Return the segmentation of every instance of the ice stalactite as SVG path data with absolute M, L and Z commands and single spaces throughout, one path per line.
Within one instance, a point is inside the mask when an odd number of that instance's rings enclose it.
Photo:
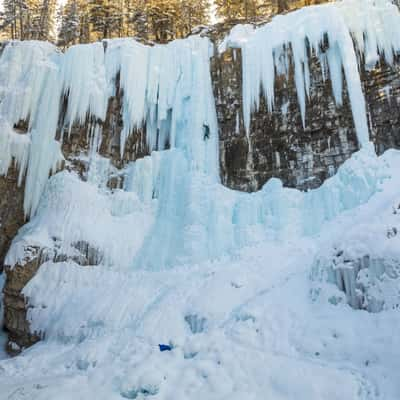
M 193 197 L 190 183 L 194 176 L 204 176 L 208 182 L 218 183 L 218 130 L 209 65 L 213 53 L 209 39 L 193 36 L 185 40 L 178 40 L 167 45 L 149 47 L 128 39 L 72 47 L 64 55 L 49 45 L 51 57 L 40 59 L 36 56 L 28 60 L 27 70 L 30 71 L 36 68 L 41 72 L 41 87 L 35 92 L 35 100 L 22 117 L 30 122 L 26 137 L 30 139 L 26 179 L 25 214 L 33 218 L 30 230 L 46 238 L 42 246 L 52 246 L 52 236 L 62 241 L 67 254 L 76 242 L 88 242 L 99 248 L 108 248 L 106 259 L 111 265 L 115 262 L 125 266 L 135 257 L 134 244 L 123 250 L 100 234 L 95 238 L 89 230 L 76 229 L 83 219 L 77 216 L 85 206 L 84 183 L 78 187 L 76 177 L 67 177 L 68 174 L 58 174 L 49 184 L 38 204 L 50 172 L 53 171 L 58 160 L 62 159 L 59 142 L 55 140 L 57 130 L 69 133 L 74 124 L 87 125 L 88 152 L 87 197 L 93 196 L 96 191 L 107 199 L 107 184 L 112 168 L 110 161 L 97 154 L 102 140 L 102 122 L 105 121 L 109 97 L 115 95 L 119 75 L 119 88 L 122 94 L 123 131 L 121 135 L 121 146 L 123 149 L 129 136 L 135 134 L 136 129 L 145 129 L 151 155 L 127 167 L 125 190 L 110 195 L 109 201 L 102 198 L 99 202 L 103 207 L 93 219 L 98 224 L 102 214 L 129 230 L 114 214 L 119 203 L 124 211 L 137 207 L 139 215 L 143 208 L 144 215 L 151 222 L 153 213 L 158 217 L 148 237 L 155 239 L 146 242 L 142 253 L 145 261 L 153 251 L 152 247 L 158 247 L 162 264 L 170 264 L 174 260 L 174 242 L 183 245 L 183 229 L 187 226 L 185 198 Z M 2 106 L 7 107 L 16 100 L 11 87 L 2 100 Z M 1 58 L 4 70 L 12 70 L 14 61 Z M 6 112 L 2 115 L 11 124 L 20 120 Z M 70 197 L 73 184 L 83 193 Z M 23 73 L 18 76 L 17 89 L 23 86 Z M 7 167 L 15 151 L 7 150 Z M 10 45 L 18 54 L 20 43 Z M 21 154 L 16 161 L 22 165 L 25 160 Z M 43 229 L 44 213 L 45 219 L 52 222 Z M 36 43 L 23 44 L 29 48 L 37 46 Z M 142 228 L 136 236 L 146 236 Z M 60 215 L 60 225 L 54 221 Z M 64 199 L 55 199 L 63 193 Z M 94 201 L 90 203 L 95 213 Z M 58 205 L 63 204 L 61 214 Z M 128 206 L 127 201 L 132 201 L 132 206 Z
M 0 128 L 2 133 L 0 136 L 0 154 L 2 154 L 0 161 L 0 175 L 7 175 L 9 169 L 12 164 L 13 159 L 19 171 L 18 184 L 21 184 L 24 172 L 26 171 L 27 162 L 29 153 L 30 143 L 30 137 L 27 135 L 17 134 L 7 121 L 0 119 Z
M 45 185 L 50 171 L 55 169 L 57 164 L 62 158 L 59 145 L 55 140 L 59 111 L 60 85 L 58 73 L 58 65 L 60 56 L 55 47 L 47 43 L 33 42 L 11 42 L 5 49 L 0 60 L 1 87 L 0 92 L 0 118 L 5 129 L 0 140 L 2 144 L 1 165 L 2 171 L 7 172 L 13 157 L 20 168 L 19 183 L 27 169 L 24 205 L 25 214 L 30 215 L 36 208 Z M 28 121 L 28 131 L 25 135 L 14 131 L 14 125 L 22 121 Z
M 106 62 L 107 77 L 111 78 L 109 85 L 110 95 L 114 94 L 115 86 L 114 78 L 120 73 L 120 84 L 123 91 L 123 130 L 121 133 L 121 153 L 123 155 L 126 139 L 134 130 L 142 127 L 146 119 L 146 93 L 148 78 L 148 69 L 149 47 L 143 45 L 134 41 L 126 39 L 127 40 L 107 41 Z
M 58 78 L 58 70 L 53 66 L 47 69 L 44 83 L 44 87 L 38 100 L 39 110 L 44 110 L 37 113 L 35 118 L 31 119 L 31 138 L 32 138 L 29 155 L 25 188 L 24 209 L 25 215 L 32 215 L 35 211 L 37 207 L 44 188 L 48 179 L 49 172 L 55 172 L 58 164 L 63 158 L 60 147 L 60 143 L 55 140 L 59 111 L 59 103 L 57 94 L 61 93 L 60 82 Z M 56 95 L 54 100 L 54 93 Z
M 182 40 L 176 40 L 166 45 L 146 46 L 127 39 L 107 41 L 106 68 L 110 81 L 120 72 L 120 87 L 123 93 L 123 130 L 121 134 L 121 152 L 123 152 L 126 140 L 134 130 L 146 126 L 146 139 L 150 150 L 163 150 L 169 147 L 185 149 L 193 165 L 207 173 L 212 173 L 216 179 L 218 175 L 217 166 L 217 124 L 211 82 L 209 60 L 212 54 L 212 45 L 208 39 L 195 36 Z M 204 129 L 210 130 L 209 140 L 204 140 Z M 116 86 L 111 83 L 110 88 Z
M 63 93 L 68 99 L 65 120 L 64 122 L 70 130 L 74 123 L 84 124 L 88 116 L 104 121 L 106 116 L 108 97 L 104 50 L 102 43 L 95 43 L 84 45 L 77 45 L 72 47 L 67 50 L 60 63 L 59 79 L 61 80 Z M 54 99 L 58 99 L 55 95 Z
M 282 16 L 275 17 L 272 22 L 258 29 L 251 29 L 248 25 L 235 27 L 221 45 L 220 50 L 224 51 L 227 47 L 241 47 L 243 56 L 243 111 L 246 130 L 250 130 L 251 113 L 259 108 L 261 93 L 265 96 L 267 107 L 270 112 L 274 107 L 274 88 L 276 75 L 288 74 L 289 57 L 293 62 L 297 94 L 303 125 L 306 126 L 306 106 L 310 88 L 310 73 L 309 69 L 310 55 L 318 57 L 322 65 L 327 65 L 337 106 L 342 105 L 343 70 L 351 105 L 355 127 L 360 145 L 364 146 L 368 144 L 369 138 L 365 101 L 361 85 L 358 63 L 362 61 L 368 67 L 375 66 L 383 56 L 388 64 L 392 64 L 394 54 L 400 52 L 399 10 L 388 1 L 365 1 L 349 0 L 340 2 L 305 8 Z M 329 47 L 326 52 L 321 48 L 327 43 Z
M 74 124 L 88 125 L 88 142 L 97 146 L 101 141 L 101 135 L 95 139 L 91 136 L 100 129 L 100 125 L 105 121 L 109 97 L 115 94 L 116 78 L 119 73 L 123 97 L 123 130 L 121 134 L 121 152 L 123 154 L 126 140 L 136 129 L 145 128 L 147 141 L 150 150 L 162 150 L 168 148 L 180 148 L 186 152 L 192 166 L 218 179 L 218 162 L 217 125 L 209 69 L 209 59 L 212 54 L 211 42 L 207 38 L 191 37 L 186 40 L 177 40 L 165 46 L 148 47 L 129 39 L 73 46 L 64 55 L 49 43 L 31 42 L 11 42 L 5 49 L 0 59 L 0 120 L 3 128 L 0 140 L 1 159 L 0 172 L 6 174 L 13 159 L 20 168 L 20 183 L 26 172 L 25 214 L 30 217 L 35 213 L 41 193 L 50 173 L 61 159 L 60 144 L 55 141 L 57 129 L 66 128 L 69 133 Z M 19 136 L 12 127 L 20 121 L 27 121 L 28 129 L 25 136 Z M 65 111 L 60 108 L 64 97 L 67 101 Z M 63 126 L 59 126 L 59 115 L 63 116 Z M 207 128 L 207 141 L 203 138 Z

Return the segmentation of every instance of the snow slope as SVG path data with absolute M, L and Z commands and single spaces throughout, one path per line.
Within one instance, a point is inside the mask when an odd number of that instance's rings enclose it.
M 364 257 L 399 265 L 398 204 L 400 153 L 392 150 L 377 158 L 368 136 L 364 100 L 359 80 L 356 53 L 362 52 L 367 63 L 375 61 L 373 54 L 384 54 L 389 64 L 400 45 L 400 13 L 386 1 L 348 0 L 291 13 L 254 32 L 242 27 L 239 36 L 244 55 L 244 100 L 249 114 L 260 82 L 272 106 L 273 69 L 277 49 L 290 42 L 294 45 L 300 108 L 304 107 L 308 84 L 304 38 L 308 38 L 315 52 L 327 33 L 332 47 L 326 58 L 338 104 L 342 65 L 350 96 L 361 149 L 318 189 L 304 193 L 283 187 L 280 181 L 272 178 L 259 192 L 249 194 L 232 191 L 220 185 L 218 178 L 218 132 L 209 71 L 210 42 L 200 36 L 150 48 L 127 39 L 73 47 L 64 56 L 48 44 L 11 43 L 0 57 L 0 119 L 7 127 L 0 136 L 4 150 L 0 166 L 5 173 L 13 156 L 27 173 L 25 212 L 33 218 L 19 231 L 5 262 L 12 266 L 23 261 L 26 248 L 33 245 L 44 248 L 52 256 L 23 290 L 30 306 L 28 313 L 32 330 L 44 333 L 44 340 L 15 358 L 0 361 L 0 399 L 195 399 L 264 399 L 291 400 L 376 399 L 395 400 L 400 398 L 398 371 L 400 364 L 400 318 L 396 305 L 400 304 L 400 290 L 394 268 L 363 268 L 363 282 L 353 282 L 356 293 L 347 292 L 353 275 L 339 268 Z M 90 115 L 103 120 L 107 98 L 115 91 L 114 79 L 119 70 L 124 91 L 122 146 L 134 128 L 146 123 L 150 155 L 123 168 L 124 188 L 112 191 L 105 186 L 112 167 L 96 153 L 102 132 L 97 125 L 88 133 L 94 135 L 89 156 L 88 180 L 84 183 L 74 172 L 61 172 L 48 179 L 48 173 L 60 159 L 59 143 L 55 141 L 57 101 L 49 101 L 69 93 L 65 127 Z M 363 296 L 383 303 L 379 313 L 371 313 L 353 308 Z M 12 125 L 31 115 L 28 137 L 19 143 Z M 81 243 L 88 244 L 96 256 L 91 265 L 78 265 Z M 158 344 L 169 344 L 173 351 L 160 352 Z M 224 45 L 235 45 L 234 31 Z M 342 264 L 334 264 L 338 253 L 345 256 Z M 351 35 L 356 36 L 357 51 L 350 44 Z M 85 60 L 85 68 L 78 68 L 77 60 Z M 209 127 L 209 138 L 204 135 L 204 126 Z M 364 283 L 367 296 L 360 292 Z M 262 56 L 255 60 L 256 49 Z
M 381 171 L 375 194 L 323 225 L 317 234 L 310 237 L 293 234 L 243 247 L 234 254 L 227 253 L 217 259 L 160 271 L 126 268 L 122 265 L 79 266 L 73 262 L 46 263 L 23 291 L 34 307 L 29 311 L 33 329 L 46 331 L 46 339 L 18 357 L 0 362 L 0 398 L 65 399 L 122 399 L 126 398 L 183 399 L 265 399 L 397 399 L 400 394 L 398 378 L 400 340 L 397 333 L 400 327 L 400 316 L 397 310 L 388 308 L 376 314 L 352 309 L 345 301 L 332 304 L 329 296 L 343 297 L 343 293 L 331 282 L 310 280 L 317 259 L 345 240 L 347 247 L 362 254 L 380 252 L 385 243 L 384 253 L 400 259 L 399 237 L 386 238 L 387 229 L 400 223 L 392 211 L 399 203 L 397 172 L 400 166 L 400 152 L 391 151 L 370 163 Z M 365 171 L 365 164 L 349 161 L 356 174 Z M 173 345 L 173 351 L 161 353 L 157 347 L 161 343 Z M 333 186 L 335 177 L 325 183 Z M 253 235 L 258 236 L 257 227 L 253 227 Z M 297 192 L 286 189 L 288 196 Z

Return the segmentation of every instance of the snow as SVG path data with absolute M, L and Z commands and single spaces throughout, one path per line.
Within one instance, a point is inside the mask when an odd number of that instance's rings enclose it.
M 286 15 L 277 16 L 269 23 L 255 30 L 249 25 L 235 26 L 221 44 L 219 50 L 224 51 L 228 48 L 241 48 L 243 59 L 243 112 L 246 129 L 249 133 L 251 112 L 259 108 L 261 90 L 266 99 L 267 108 L 270 112 L 274 107 L 274 87 L 276 75 L 288 75 L 288 48 L 290 48 L 295 74 L 295 83 L 304 127 L 306 125 L 306 106 L 310 88 L 309 51 L 320 60 L 322 65 L 327 64 L 333 92 L 338 107 L 342 104 L 342 88 L 343 84 L 342 67 L 345 77 L 358 139 L 361 146 L 368 145 L 369 139 L 364 97 L 359 76 L 359 52 L 366 67 L 375 67 L 382 55 L 388 64 L 392 64 L 395 55 L 400 49 L 400 31 L 399 22 L 400 14 L 398 8 L 390 2 L 383 0 L 378 1 L 372 0 L 348 0 L 304 8 Z M 330 48 L 325 52 L 320 48 L 327 40 Z M 356 45 L 354 50 L 353 37 Z
M 321 188 L 305 193 L 282 187 L 278 180 L 271 181 L 259 192 L 253 194 L 237 193 L 195 174 L 189 181 L 190 170 L 180 163 L 187 163 L 182 151 L 175 149 L 159 152 L 128 166 L 124 189 L 111 192 L 95 181 L 83 182 L 71 172 L 58 173 L 50 179 L 35 217 L 20 232 L 6 261 L 11 264 L 24 254 L 23 247 L 29 244 L 50 248 L 61 257 L 59 262 L 47 261 L 23 290 L 31 306 L 28 315 L 33 331 L 46 332 L 45 340 L 17 357 L 0 363 L 1 399 L 16 391 L 37 399 L 97 398 L 112 399 L 152 396 L 157 399 L 182 398 L 264 398 L 265 393 L 274 398 L 291 400 L 295 394 L 310 399 L 396 399 L 400 392 L 397 375 L 400 343 L 396 332 L 400 327 L 400 316 L 390 301 L 399 301 L 398 280 L 391 281 L 392 290 L 377 294 L 387 305 L 380 313 L 372 314 L 350 308 L 336 282 L 326 278 L 334 252 L 341 248 L 353 259 L 366 256 L 400 260 L 398 236 L 387 238 L 387 228 L 399 226 L 393 207 L 398 208 L 398 170 L 400 166 L 400 151 L 389 151 L 380 157 L 365 149 L 354 155 Z M 90 266 L 77 264 L 76 241 L 86 241 L 102 252 L 98 262 Z M 159 343 L 172 345 L 172 352 L 159 353 Z
M 153 271 L 112 268 L 103 265 L 84 267 L 71 262 L 47 262 L 24 290 L 34 308 L 29 309 L 33 329 L 46 331 L 46 340 L 14 359 L 1 362 L 0 382 L 2 389 L 0 398 L 5 398 L 15 392 L 30 398 L 44 399 L 93 398 L 116 399 L 152 396 L 156 399 L 247 398 L 261 399 L 266 395 L 279 399 L 291 399 L 295 396 L 310 399 L 396 399 L 400 392 L 397 375 L 399 354 L 399 336 L 394 334 L 400 327 L 399 311 L 386 310 L 376 315 L 354 310 L 345 304 L 331 305 L 323 295 L 313 300 L 309 295 L 313 283 L 308 279 L 313 260 L 324 246 L 332 245 L 333 233 L 342 234 L 373 213 L 389 215 L 398 198 L 395 186 L 400 154 L 394 151 L 381 161 L 390 163 L 390 178 L 383 182 L 380 190 L 369 201 L 330 223 L 316 238 L 295 240 L 291 237 L 243 248 L 232 258 L 227 256 L 195 265 L 191 264 L 169 270 Z M 322 283 L 323 293 L 340 293 L 332 284 Z M 158 347 L 161 342 L 173 345 L 172 352 L 160 353 Z M 193 331 L 188 319 L 203 321 L 201 329 Z M 392 249 L 398 253 L 399 245 L 395 242 Z
M 111 266 L 128 267 L 132 256 L 141 244 L 154 218 L 151 206 L 142 205 L 135 194 L 131 192 L 116 191 L 112 193 L 103 193 L 96 181 L 86 183 L 80 180 L 78 176 L 64 171 L 55 175 L 49 182 L 38 209 L 37 216 L 20 230 L 15 240 L 15 244 L 8 254 L 6 263 L 13 265 L 18 261 L 22 261 L 26 246 L 31 245 L 49 249 L 56 249 L 61 254 L 72 255 L 76 254 L 76 245 L 81 242 L 88 243 L 103 253 L 107 263 Z M 134 225 L 140 226 L 140 231 L 135 233 L 131 230 Z
M 241 47 L 244 55 L 244 104 L 248 114 L 259 98 L 261 81 L 271 111 L 274 106 L 274 71 L 284 71 L 285 61 L 277 64 L 279 48 L 292 42 L 300 105 L 306 122 L 306 97 L 310 86 L 305 37 L 316 53 L 326 32 L 331 46 L 321 58 L 328 67 L 337 104 L 342 103 L 342 69 L 347 83 L 361 149 L 318 189 L 306 192 L 285 188 L 279 179 L 270 179 L 258 193 L 240 193 L 220 185 L 218 174 L 218 131 L 209 68 L 212 46 L 207 38 L 192 37 L 162 46 L 147 47 L 128 39 L 73 47 L 64 56 L 49 44 L 11 43 L 0 57 L 0 121 L 4 129 L 0 135 L 1 172 L 6 174 L 13 157 L 23 171 L 27 167 L 25 211 L 31 220 L 19 231 L 6 258 L 6 265 L 23 264 L 32 246 L 43 248 L 46 261 L 22 291 L 27 299 L 31 330 L 43 335 L 43 340 L 17 357 L 0 361 L 0 399 L 164 399 L 226 399 L 393 400 L 400 397 L 398 374 L 400 355 L 400 329 L 398 267 L 400 263 L 398 226 L 400 152 L 392 150 L 378 157 L 369 141 L 364 102 L 359 79 L 357 51 L 361 51 L 368 65 L 377 61 L 377 54 L 384 54 L 390 63 L 392 51 L 398 51 L 398 12 L 384 1 L 345 1 L 331 5 L 312 7 L 277 18 L 263 28 L 237 27 L 223 45 Z M 121 146 L 144 123 L 151 154 L 116 171 L 109 160 L 98 155 L 108 98 L 114 94 L 118 72 L 123 98 Z M 69 93 L 63 129 L 90 118 L 87 181 L 83 181 L 75 172 L 63 171 L 47 177 L 61 159 L 59 142 L 55 141 L 61 97 Z M 116 174 L 124 178 L 122 189 L 108 189 L 107 181 Z M 14 124 L 29 117 L 28 133 L 17 133 Z M 171 345 L 173 351 L 159 352 L 159 344 Z

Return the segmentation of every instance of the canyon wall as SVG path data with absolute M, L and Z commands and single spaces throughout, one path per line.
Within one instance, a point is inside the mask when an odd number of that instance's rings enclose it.
M 278 76 L 275 83 L 275 106 L 272 112 L 267 111 L 265 99 L 261 96 L 259 109 L 252 113 L 249 133 L 244 128 L 242 94 L 242 58 L 240 49 L 229 49 L 221 54 L 215 54 L 211 61 L 211 73 L 219 130 L 220 177 L 223 184 L 232 189 L 249 192 L 257 191 L 272 177 L 280 178 L 285 186 L 306 190 L 317 188 L 341 166 L 359 147 L 345 81 L 343 87 L 343 105 L 337 106 L 333 97 L 331 83 L 328 77 L 324 77 L 319 60 L 313 56 L 310 63 L 311 82 L 305 128 L 303 124 L 297 97 L 293 65 L 289 65 L 288 77 Z M 117 91 L 109 100 L 105 121 L 95 121 L 89 116 L 84 124 L 74 124 L 69 134 L 64 127 L 66 101 L 61 108 L 57 138 L 63 137 L 62 151 L 65 161 L 62 168 L 76 170 L 83 180 L 87 178 L 87 156 L 90 146 L 87 132 L 94 123 L 102 126 L 103 134 L 99 152 L 101 156 L 111 159 L 114 170 L 108 182 L 110 188 L 121 188 L 123 176 L 119 171 L 128 163 L 149 154 L 144 127 L 130 136 L 121 155 L 120 138 L 123 127 L 122 116 L 122 101 L 124 94 L 116 79 Z M 360 75 L 367 106 L 367 112 L 371 137 L 379 155 L 389 148 L 400 148 L 400 64 L 398 59 L 391 67 L 383 60 L 372 69 L 367 70 L 361 65 Z M 7 278 L 4 291 L 5 319 L 4 324 L 11 340 L 10 351 L 28 346 L 38 340 L 38 336 L 31 333 L 26 318 L 26 300 L 20 292 L 40 266 L 41 259 L 39 255 L 28 262 L 28 267 L 17 265 L 12 269 L 6 268 Z M 23 183 L 19 187 L 16 168 L 11 168 L 7 176 L 0 178 L 0 266 L 2 270 L 5 255 L 14 236 L 25 221 L 23 210 Z M 22 128 L 20 134 L 26 134 Z

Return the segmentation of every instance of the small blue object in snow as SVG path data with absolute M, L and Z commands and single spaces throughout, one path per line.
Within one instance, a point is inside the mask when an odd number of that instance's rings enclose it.
M 160 344 L 159 345 L 160 352 L 168 351 L 172 351 L 173 347 L 172 349 L 172 346 L 168 345 Z

